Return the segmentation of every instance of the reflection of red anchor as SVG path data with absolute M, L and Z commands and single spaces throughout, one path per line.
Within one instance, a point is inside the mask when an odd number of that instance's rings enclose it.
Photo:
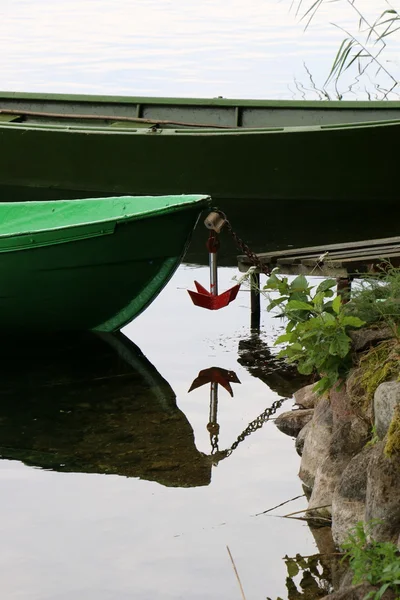
M 222 385 L 233 398 L 233 392 L 230 383 L 241 383 L 234 371 L 224 369 L 217 367 L 212 367 L 201 371 L 192 383 L 188 391 L 189 392 L 208 383 L 210 384 L 210 397 L 209 420 L 207 426 L 207 430 L 210 435 L 210 441 L 212 449 L 211 455 L 214 456 L 213 464 L 217 465 L 219 461 L 229 455 L 225 452 L 219 452 L 218 447 L 218 437 L 220 428 L 217 421 L 218 405 L 218 386 Z M 218 459 L 216 458 L 218 454 Z
M 189 392 L 204 385 L 208 383 L 215 384 L 219 384 L 227 390 L 233 398 L 233 392 L 231 387 L 230 382 L 235 383 L 241 383 L 237 376 L 235 372 L 221 368 L 217 367 L 210 367 L 212 368 L 205 369 L 199 372 L 198 376 L 194 380 L 189 388 Z
M 193 303 L 198 306 L 212 310 L 217 310 L 226 306 L 236 298 L 240 285 L 236 285 L 219 295 L 218 294 L 217 269 L 217 253 L 219 246 L 218 234 L 216 230 L 210 231 L 210 233 L 207 243 L 207 248 L 209 253 L 210 275 L 210 291 L 206 290 L 203 286 L 196 281 L 194 282 L 197 290 L 196 292 L 188 290 Z M 211 213 L 206 221 L 206 226 L 213 229 L 214 225 L 212 219 L 214 214 L 221 222 L 221 217 L 216 213 Z M 218 224 L 217 228 L 220 230 L 223 224 Z

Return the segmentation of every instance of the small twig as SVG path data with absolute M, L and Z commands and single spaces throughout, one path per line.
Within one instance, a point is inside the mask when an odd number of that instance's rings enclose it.
M 235 564 L 234 560 L 230 551 L 229 546 L 226 546 L 230 559 L 232 563 L 235 574 L 240 588 L 243 600 L 246 600 L 246 598 L 241 581 Z
M 331 523 L 331 519 L 319 516 L 309 517 L 297 517 L 293 516 L 277 515 L 270 515 L 280 518 L 284 518 L 304 521 L 308 523 L 311 521 L 315 522 L 319 521 L 323 521 L 329 523 Z
M 314 507 L 310 509 L 308 508 L 294 512 L 290 513 L 286 515 L 283 515 L 283 517 L 291 517 L 291 516 L 305 512 L 309 512 L 320 509 L 324 508 L 328 508 L 332 506 L 330 505 L 324 505 L 320 506 Z
M 259 516 L 267 513 L 270 512 L 275 509 L 280 507 L 297 499 L 301 498 L 305 496 L 305 494 L 302 494 L 275 506 L 260 513 L 258 513 L 252 516 Z

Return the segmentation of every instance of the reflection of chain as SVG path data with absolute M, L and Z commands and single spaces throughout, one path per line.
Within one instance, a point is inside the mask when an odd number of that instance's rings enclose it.
M 211 435 L 210 433 L 211 452 L 212 455 L 219 451 L 218 440 L 218 434 L 215 435 Z
M 229 450 L 227 450 L 227 457 L 231 454 L 244 439 L 252 433 L 259 429 L 269 420 L 271 416 L 275 414 L 282 404 L 287 398 L 282 398 L 277 400 L 254 420 L 250 423 L 247 427 L 238 437 Z

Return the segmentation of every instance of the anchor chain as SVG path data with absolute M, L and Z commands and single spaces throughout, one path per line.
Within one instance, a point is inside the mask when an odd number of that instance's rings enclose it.
M 262 263 L 257 254 L 252 251 L 249 247 L 240 237 L 234 230 L 230 222 L 227 218 L 225 213 L 216 208 L 212 209 L 219 214 L 224 221 L 224 225 L 232 237 L 236 245 L 250 260 L 261 272 L 268 276 L 271 274 L 271 270 L 267 264 Z

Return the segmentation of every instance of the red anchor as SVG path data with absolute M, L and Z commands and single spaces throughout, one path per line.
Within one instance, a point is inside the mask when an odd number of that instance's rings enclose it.
M 217 267 L 217 252 L 219 248 L 219 244 L 218 233 L 225 222 L 218 213 L 211 213 L 205 222 L 207 228 L 212 229 L 206 244 L 209 254 L 210 276 L 210 291 L 206 290 L 203 286 L 196 281 L 194 282 L 197 292 L 188 290 L 189 295 L 195 305 L 211 310 L 217 310 L 226 306 L 235 299 L 240 288 L 240 283 L 234 286 L 221 294 L 218 294 Z M 217 217 L 218 223 L 214 224 Z

